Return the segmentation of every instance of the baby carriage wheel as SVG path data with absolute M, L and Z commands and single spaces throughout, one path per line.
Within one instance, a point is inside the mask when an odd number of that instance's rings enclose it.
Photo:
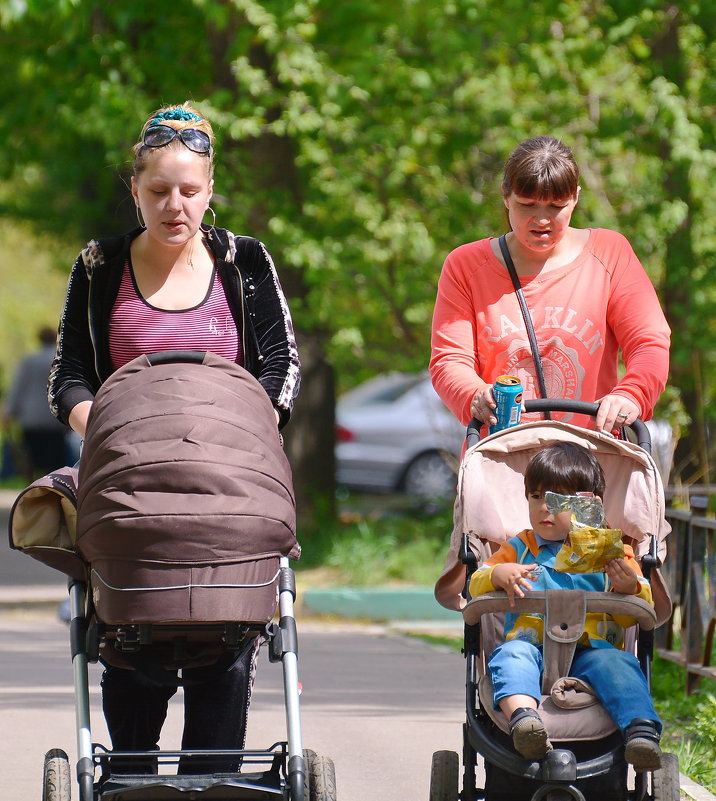
M 663 752 L 661 758 L 661 767 L 652 773 L 653 795 L 653 801 L 679 801 L 680 797 L 680 786 L 678 757 L 674 754 Z
M 430 782 L 430 801 L 457 801 L 459 794 L 459 755 L 453 751 L 444 750 L 433 753 Z
M 65 751 L 58 749 L 51 749 L 45 754 L 43 776 L 43 801 L 71 801 L 71 776 L 69 759 Z
M 307 773 L 305 801 L 336 801 L 337 795 L 336 791 L 335 770 L 333 761 L 327 757 L 318 756 L 315 751 L 305 748 L 303 752 Z

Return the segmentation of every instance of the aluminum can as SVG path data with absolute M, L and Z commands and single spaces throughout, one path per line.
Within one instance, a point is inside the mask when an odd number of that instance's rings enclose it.
M 497 419 L 497 423 L 489 428 L 490 434 L 519 424 L 523 395 L 523 388 L 519 379 L 508 375 L 497 377 L 492 389 L 494 399 L 496 403 L 496 409 L 492 411 Z

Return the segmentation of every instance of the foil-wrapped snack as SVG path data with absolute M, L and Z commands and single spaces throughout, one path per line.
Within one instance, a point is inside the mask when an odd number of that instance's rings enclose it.
M 595 527 L 600 528 L 605 526 L 605 519 L 603 506 L 600 498 L 590 494 L 584 493 L 573 495 L 565 495 L 553 492 L 548 490 L 545 494 L 545 503 L 550 514 L 557 514 L 568 510 L 572 512 L 573 518 L 573 525 Z
M 577 573 L 603 572 L 607 563 L 615 559 L 624 557 L 624 549 L 620 530 L 607 528 L 602 504 L 599 498 L 588 495 L 563 495 L 547 491 L 545 495 L 546 506 L 552 515 L 566 511 L 572 512 L 570 533 L 555 558 L 554 569 L 563 571 Z

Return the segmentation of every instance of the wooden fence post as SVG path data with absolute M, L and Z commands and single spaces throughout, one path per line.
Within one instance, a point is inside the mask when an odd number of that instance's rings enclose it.
M 672 527 L 672 532 L 668 540 L 668 557 L 662 570 L 674 606 L 671 619 L 656 632 L 655 639 L 658 656 L 684 666 L 686 672 L 685 690 L 689 694 L 698 690 L 702 676 L 716 681 L 716 667 L 710 665 L 716 627 L 716 519 L 704 516 L 708 507 L 708 496 L 693 495 L 690 511 L 667 509 L 666 516 Z M 678 620 L 680 640 L 679 649 L 675 648 L 675 627 Z

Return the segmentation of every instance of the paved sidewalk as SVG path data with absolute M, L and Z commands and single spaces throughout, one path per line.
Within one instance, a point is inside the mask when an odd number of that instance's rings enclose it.
M 432 595 L 432 588 L 300 588 L 301 577 L 299 572 L 299 597 L 295 608 L 298 620 L 323 619 L 364 621 L 380 625 L 384 630 L 412 633 L 448 634 L 460 637 L 462 633 L 461 615 L 439 607 Z M 58 572 L 32 560 L 17 552 L 7 549 L 4 572 L 0 574 L 0 615 L 26 610 L 46 608 L 54 611 L 67 594 L 66 579 Z M 716 801 L 716 796 L 682 774 L 680 784 L 682 798 L 694 801 Z M 0 489 L 0 525 L 6 530 L 9 512 L 17 492 Z

